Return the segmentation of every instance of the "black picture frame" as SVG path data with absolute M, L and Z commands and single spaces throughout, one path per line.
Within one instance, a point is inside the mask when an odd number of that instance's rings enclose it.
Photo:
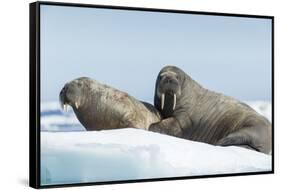
M 29 4 L 29 36 L 30 42 L 29 57 L 30 61 L 29 70 L 30 68 L 29 83 L 30 87 L 29 92 L 29 144 L 29 185 L 34 188 L 48 188 L 59 187 L 82 186 L 90 185 L 111 184 L 144 182 L 170 180 L 177 180 L 201 178 L 237 176 L 267 174 L 274 174 L 274 16 L 240 14 L 227 13 L 209 12 L 194 11 L 165 9 L 147 8 L 135 7 L 115 6 L 103 5 L 81 4 L 71 3 L 49 2 L 41 1 L 39 2 L 34 2 Z M 165 178 L 150 179 L 132 180 L 116 181 L 96 182 L 71 184 L 51 185 L 41 185 L 40 182 L 40 5 L 70 6 L 73 7 L 81 7 L 96 8 L 111 9 L 139 11 L 172 13 L 173 14 L 181 13 L 186 14 L 209 15 L 218 16 L 237 17 L 270 19 L 272 24 L 271 33 L 271 40 L 272 47 L 271 51 L 272 80 L 271 78 L 272 90 L 272 138 L 272 171 L 254 172 L 210 175 L 194 176 L 189 176 Z

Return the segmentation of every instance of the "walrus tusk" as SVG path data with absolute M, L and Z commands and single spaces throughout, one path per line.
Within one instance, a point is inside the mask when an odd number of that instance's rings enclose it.
M 174 110 L 175 110 L 176 102 L 176 94 L 174 94 L 173 109 Z
M 66 113 L 67 111 L 67 104 L 64 104 L 63 107 L 63 109 Z
M 163 110 L 165 101 L 165 94 L 163 92 L 161 95 L 161 110 Z
M 75 102 L 75 106 L 77 110 L 79 107 L 79 106 L 78 102 Z

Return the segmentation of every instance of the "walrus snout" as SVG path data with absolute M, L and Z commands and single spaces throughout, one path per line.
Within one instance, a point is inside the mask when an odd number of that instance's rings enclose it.
M 67 111 L 67 107 L 68 105 L 72 107 L 77 109 L 79 108 L 81 103 L 80 98 L 81 94 L 81 90 L 78 84 L 74 82 L 70 82 L 65 85 L 60 92 L 59 97 L 61 108 L 65 111 Z
M 173 106 L 168 106 L 173 110 L 175 110 L 177 100 L 177 96 L 178 98 L 180 94 L 180 82 L 176 76 L 167 74 L 161 76 L 158 88 L 159 96 L 159 97 L 161 101 L 161 110 L 163 110 L 165 105 L 167 102 L 171 104 Z

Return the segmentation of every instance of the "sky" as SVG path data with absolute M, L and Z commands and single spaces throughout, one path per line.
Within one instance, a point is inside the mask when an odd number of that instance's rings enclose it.
M 174 65 L 179 67 L 200 84 L 204 87 L 233 97 L 243 101 L 260 100 L 271 101 L 271 45 L 271 19 L 184 14 L 103 9 L 79 7 L 71 7 L 47 5 L 41 5 L 40 40 L 41 44 L 41 101 L 58 101 L 59 93 L 64 84 L 76 78 L 84 76 L 92 78 L 102 83 L 126 92 L 135 97 L 152 103 L 156 78 L 161 68 L 167 65 Z

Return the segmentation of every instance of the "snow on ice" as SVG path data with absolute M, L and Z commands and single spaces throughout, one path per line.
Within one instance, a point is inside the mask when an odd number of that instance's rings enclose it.
M 95 131 L 87 132 L 79 122 L 72 111 L 65 113 L 61 112 L 58 102 L 42 103 L 41 111 L 41 185 L 107 181 L 138 179 L 160 178 L 171 177 L 205 175 L 228 173 L 233 173 L 267 171 L 271 171 L 271 156 L 242 148 L 236 147 L 220 147 L 198 142 L 190 141 L 178 138 L 137 129 L 126 129 Z M 259 101 L 257 102 L 248 102 L 248 104 L 271 121 L 271 104 L 266 102 Z

